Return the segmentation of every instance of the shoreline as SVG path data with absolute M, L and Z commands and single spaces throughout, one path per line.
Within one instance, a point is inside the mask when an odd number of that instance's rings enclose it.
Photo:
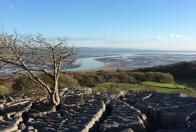
M 114 71 L 118 69 L 123 65 L 127 64 L 129 62 L 123 61 L 110 61 L 106 62 L 101 62 L 104 63 L 104 66 L 101 67 L 94 70 L 95 71 L 101 70 L 108 71 Z
M 94 72 L 102 70 L 105 71 L 116 71 L 119 67 L 120 66 L 126 63 L 118 62 L 101 62 L 104 63 L 104 66 L 94 69 L 88 70 L 83 70 L 78 72 Z M 79 71 L 75 71 L 73 72 L 77 72 Z
M 95 69 L 96 71 L 100 70 L 109 71 L 113 71 L 118 69 L 120 64 L 122 63 L 116 62 L 104 62 L 104 66 L 103 66 L 99 68 Z

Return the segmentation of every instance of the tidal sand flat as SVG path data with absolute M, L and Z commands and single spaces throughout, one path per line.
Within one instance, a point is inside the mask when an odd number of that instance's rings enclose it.
M 196 56 L 196 52 L 192 51 L 187 52 L 183 51 L 164 51 L 148 50 L 144 50 L 124 49 L 117 49 L 111 48 L 102 49 L 86 48 L 82 48 L 82 49 L 77 57 L 78 57 L 77 63 L 78 62 L 82 65 L 78 68 L 74 68 L 69 70 L 77 71 L 86 70 L 108 70 L 125 69 L 127 70 L 140 68 L 151 67 L 159 65 L 163 65 L 170 64 L 182 61 L 190 61 L 195 60 Z M 89 51 L 89 54 L 86 52 Z M 85 56 L 89 55 L 86 58 Z M 84 57 L 84 58 L 80 58 L 80 57 Z

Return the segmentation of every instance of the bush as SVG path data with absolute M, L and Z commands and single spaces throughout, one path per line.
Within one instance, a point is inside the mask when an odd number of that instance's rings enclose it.
M 20 76 L 22 77 L 17 78 L 14 82 L 12 86 L 12 89 L 15 91 L 19 92 L 22 91 L 20 92 L 25 91 L 29 91 L 36 88 L 39 88 L 37 84 L 35 83 L 29 78 L 25 76 Z
M 155 74 L 155 80 L 154 81 L 162 83 L 167 83 L 174 82 L 174 78 L 171 74 L 167 73 L 162 73 L 158 72 L 156 73 Z
M 137 81 L 141 81 L 140 82 L 148 80 L 147 79 L 145 73 L 141 72 L 133 72 L 131 75 L 135 77 Z
M 119 71 L 111 72 L 102 71 L 92 72 L 84 72 L 64 73 L 60 74 L 59 79 L 59 88 L 63 88 L 65 87 L 70 88 L 79 86 L 90 87 L 95 87 L 97 84 L 102 83 L 108 82 L 125 83 L 129 83 L 134 84 L 132 83 L 137 83 L 145 81 L 153 81 L 163 83 L 169 83 L 174 82 L 174 79 L 172 75 L 167 73 L 153 72 L 137 72 L 127 71 L 123 71 L 117 70 Z M 22 76 L 15 80 L 15 82 L 12 87 L 13 87 L 14 90 L 19 91 L 28 91 L 32 89 L 40 89 L 40 87 L 33 82 L 33 81 L 28 78 L 24 76 Z M 40 74 L 42 75 L 38 75 L 43 79 L 44 82 L 48 83 L 49 86 L 52 86 L 54 83 L 51 78 L 43 74 Z
M 66 88 L 71 88 L 79 86 L 79 84 L 77 80 L 78 79 L 76 79 L 71 76 L 67 74 L 60 74 L 59 79 L 59 88 L 63 88 L 68 87 Z
M 164 82 L 174 82 L 174 80 L 173 76 L 167 73 L 153 72 L 137 72 L 127 71 L 123 71 L 117 70 L 119 71 L 113 72 L 100 71 L 94 72 L 85 72 L 69 73 L 69 75 L 72 75 L 78 82 L 81 86 L 93 87 L 100 83 L 110 82 L 125 83 L 137 83 L 145 81 L 149 81 Z
M 4 85 L 0 85 L 0 96 L 9 94 L 10 92 L 9 88 L 5 87 Z

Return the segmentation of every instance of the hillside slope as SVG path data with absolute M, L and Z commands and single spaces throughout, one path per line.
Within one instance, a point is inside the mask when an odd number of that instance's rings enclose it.
M 196 61 L 192 61 L 188 62 L 182 62 L 166 65 L 162 65 L 149 68 L 144 68 L 135 70 L 133 71 L 137 71 L 150 72 L 148 71 L 157 72 L 161 72 L 168 73 L 172 74 L 175 78 L 176 79 L 195 79 L 196 75 Z

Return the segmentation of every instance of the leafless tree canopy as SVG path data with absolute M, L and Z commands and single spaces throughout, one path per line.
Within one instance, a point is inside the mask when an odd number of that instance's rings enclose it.
M 0 63 L 2 70 L 7 69 L 11 70 L 15 72 L 20 72 L 24 71 L 27 72 L 32 79 L 37 82 L 48 91 L 49 94 L 57 96 L 58 92 L 58 79 L 59 73 L 62 69 L 66 69 L 71 67 L 74 61 L 73 56 L 75 53 L 75 51 L 73 47 L 69 47 L 67 43 L 67 39 L 62 39 L 58 38 L 55 40 L 49 40 L 45 38 L 41 35 L 22 35 L 17 33 L 11 34 L 6 33 L 1 31 L 0 36 Z M 41 72 L 52 78 L 55 82 L 54 87 L 51 88 L 46 84 L 37 76 L 36 72 Z

